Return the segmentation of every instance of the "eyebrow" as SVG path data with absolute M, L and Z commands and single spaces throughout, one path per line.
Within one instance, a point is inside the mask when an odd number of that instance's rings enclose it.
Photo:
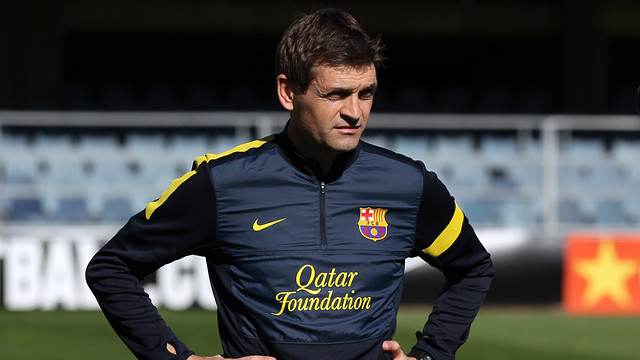
M 375 92 L 377 88 L 377 84 L 375 83 L 373 83 L 368 86 L 362 89 L 362 91 L 368 91 Z
M 328 89 L 325 91 L 319 91 L 319 95 L 324 97 L 333 94 L 350 94 L 354 92 L 356 88 L 349 88 L 337 87 L 335 88 Z M 364 92 L 374 92 L 377 88 L 377 83 L 373 83 L 363 88 L 359 91 L 359 93 Z

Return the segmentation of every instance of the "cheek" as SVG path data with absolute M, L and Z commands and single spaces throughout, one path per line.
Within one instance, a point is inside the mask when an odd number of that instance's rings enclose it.
M 323 136 L 323 134 L 327 132 L 326 127 L 327 122 L 322 114 L 317 112 L 312 109 L 308 109 L 304 114 L 301 114 L 300 121 L 302 126 L 308 134 L 312 135 L 316 139 Z
M 308 103 L 306 107 L 301 107 L 298 109 L 303 109 L 299 114 L 301 122 L 306 129 L 317 134 L 329 132 L 329 130 L 333 128 L 334 120 L 340 118 L 340 111 L 341 107 L 339 103 L 321 102 L 316 102 L 312 104 Z
M 361 108 L 362 110 L 364 115 L 368 116 L 370 113 L 372 108 L 373 102 L 372 100 L 363 102 Z
M 312 110 L 312 116 L 317 128 L 321 129 L 322 128 L 327 129 L 325 128 L 333 127 L 333 120 L 340 118 L 340 107 L 335 104 L 325 104 L 324 106 L 320 106 L 316 107 Z

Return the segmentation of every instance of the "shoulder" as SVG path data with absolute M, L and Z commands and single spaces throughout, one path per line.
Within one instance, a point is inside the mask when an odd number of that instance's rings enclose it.
M 382 147 L 369 143 L 362 141 L 361 144 L 361 152 L 372 156 L 380 158 L 380 160 L 389 161 L 387 162 L 397 163 L 398 166 L 406 166 L 418 169 L 424 168 L 424 165 L 421 161 L 415 160 L 407 156 L 393 151 L 387 148 Z
M 371 159 L 370 162 L 384 168 L 391 176 L 387 177 L 394 182 L 407 186 L 411 183 L 418 185 L 420 187 L 423 201 L 423 206 L 432 206 L 437 209 L 449 209 L 452 213 L 455 205 L 452 197 L 445 184 L 440 180 L 435 172 L 428 170 L 423 162 L 385 148 L 363 142 L 361 152 L 364 153 L 362 157 Z
M 425 165 L 422 161 L 413 159 L 407 156 L 389 149 L 378 146 L 365 142 L 361 142 L 361 158 L 369 159 L 382 166 L 389 172 L 399 175 L 408 175 L 412 174 L 419 177 L 425 181 L 432 181 L 436 179 L 436 177 L 434 173 L 426 169 Z
M 229 161 L 250 156 L 254 156 L 266 150 L 273 148 L 275 139 L 275 135 L 269 135 L 269 136 L 256 140 L 241 144 L 233 148 L 218 154 L 209 153 L 196 158 L 193 163 L 193 169 L 199 168 L 203 163 L 210 167 Z
M 439 182 L 435 173 L 427 170 L 423 162 L 385 148 L 370 144 L 371 143 L 362 142 L 358 159 L 357 168 L 361 176 L 365 176 L 370 181 L 377 179 L 396 191 L 401 191 L 415 193 L 424 194 L 426 190 L 431 191 L 435 184 Z
M 417 160 L 405 155 L 386 148 L 374 145 L 363 141 L 361 149 L 364 152 L 396 164 L 397 166 L 410 168 L 420 173 L 424 179 L 425 185 L 434 184 L 438 185 L 442 183 L 434 171 L 428 169 L 426 164 L 422 160 Z

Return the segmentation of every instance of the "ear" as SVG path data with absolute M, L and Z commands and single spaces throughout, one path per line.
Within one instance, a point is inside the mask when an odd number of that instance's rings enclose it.
M 288 111 L 292 111 L 294 108 L 294 102 L 293 104 L 294 96 L 294 91 L 287 78 L 285 74 L 281 74 L 277 76 L 277 94 L 280 102 L 283 107 Z

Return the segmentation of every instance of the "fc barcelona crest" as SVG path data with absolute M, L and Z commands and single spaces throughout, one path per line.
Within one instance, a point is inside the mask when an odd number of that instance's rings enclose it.
M 386 222 L 385 215 L 388 210 L 379 208 L 374 209 L 370 207 L 365 208 L 360 208 L 360 215 L 358 225 L 360 233 L 366 238 L 375 241 L 381 240 L 386 237 L 388 229 L 388 223 Z

